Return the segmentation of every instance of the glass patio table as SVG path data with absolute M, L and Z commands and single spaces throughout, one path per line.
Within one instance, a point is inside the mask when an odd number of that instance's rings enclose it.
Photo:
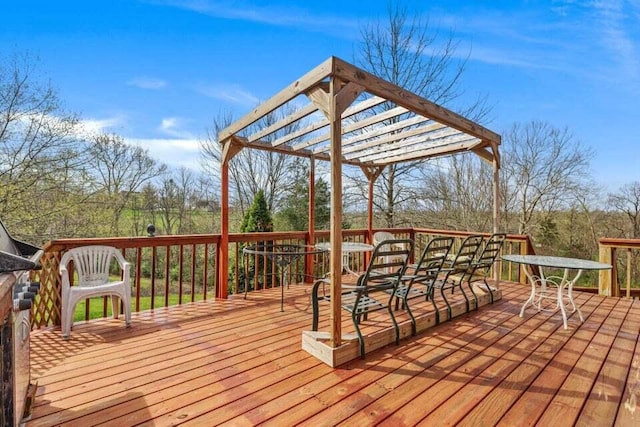
M 545 299 L 556 299 L 556 305 L 553 311 L 560 309 L 565 331 L 567 328 L 567 314 L 564 302 L 565 290 L 567 299 L 572 308 L 572 313 L 577 311 L 581 322 L 585 321 L 579 308 L 575 305 L 572 292 L 573 286 L 584 270 L 597 270 L 612 269 L 611 265 L 588 260 L 553 256 L 527 255 L 505 255 L 500 258 L 504 261 L 519 263 L 530 268 L 523 268 L 531 285 L 531 292 L 529 297 L 521 308 L 520 317 L 524 316 L 525 309 L 530 305 L 540 311 L 544 310 L 541 303 Z M 551 268 L 564 270 L 563 276 L 545 276 L 543 268 Z M 557 287 L 555 295 L 546 288 L 550 285 Z M 531 266 L 537 266 L 539 270 L 539 276 L 534 275 Z M 571 279 L 570 271 L 577 271 Z M 536 291 L 539 284 L 540 292 Z
M 246 259 L 247 255 L 256 255 L 265 257 L 273 262 L 280 270 L 281 304 L 281 312 L 283 312 L 284 291 L 284 287 L 289 285 L 288 280 L 291 265 L 300 258 L 306 255 L 311 255 L 325 252 L 327 250 L 313 246 L 297 244 L 260 243 L 243 248 L 243 253 L 245 257 L 245 299 L 246 299 L 248 288 L 248 263 Z
M 353 271 L 350 267 L 349 262 L 351 254 L 361 252 L 370 252 L 374 250 L 374 246 L 369 244 L 356 242 L 351 242 L 343 241 L 341 247 L 342 245 L 342 269 L 348 273 L 354 276 L 359 277 L 359 273 Z M 328 252 L 331 248 L 330 242 L 324 242 L 316 244 L 317 248 Z

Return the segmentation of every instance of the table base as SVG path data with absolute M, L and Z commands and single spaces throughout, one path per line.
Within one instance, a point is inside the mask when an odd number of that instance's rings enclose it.
M 569 269 L 564 269 L 564 277 L 554 276 L 545 277 L 542 267 L 539 267 L 540 273 L 539 277 L 534 275 L 530 272 L 530 268 L 524 268 L 525 272 L 531 285 L 531 292 L 529 297 L 522 307 L 520 313 L 520 317 L 524 317 L 524 311 L 530 305 L 537 309 L 538 312 L 548 310 L 542 307 L 543 300 L 548 299 L 556 299 L 556 306 L 553 311 L 561 310 L 564 330 L 568 329 L 567 313 L 567 309 L 564 302 L 565 295 L 572 309 L 571 313 L 577 312 L 581 322 L 584 322 L 584 318 L 579 308 L 575 303 L 573 299 L 572 289 L 574 284 L 581 275 L 582 270 L 578 270 L 576 276 L 569 280 Z M 556 291 L 555 296 L 548 288 L 550 286 L 556 286 Z M 536 291 L 538 286 L 540 286 L 540 292 Z

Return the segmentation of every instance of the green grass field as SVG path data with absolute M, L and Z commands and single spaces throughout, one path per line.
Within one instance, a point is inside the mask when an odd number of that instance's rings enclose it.
M 89 307 L 89 319 L 96 319 L 104 317 L 104 297 L 90 298 Z M 74 322 L 79 321 L 83 321 L 85 318 L 85 301 L 77 303 L 74 316 Z M 151 297 L 140 297 L 140 311 L 150 310 L 151 306 Z M 164 296 L 156 296 L 154 307 L 165 307 L 165 300 Z M 168 306 L 179 305 L 179 299 L 177 294 L 169 296 Z M 182 303 L 191 302 L 191 295 L 187 294 L 183 294 Z M 111 317 L 111 303 L 110 298 L 107 301 L 107 317 Z M 199 301 L 203 299 L 203 295 L 198 293 L 195 297 L 195 301 Z M 135 299 L 132 297 L 132 312 L 135 312 Z M 212 294 L 209 298 L 215 298 Z

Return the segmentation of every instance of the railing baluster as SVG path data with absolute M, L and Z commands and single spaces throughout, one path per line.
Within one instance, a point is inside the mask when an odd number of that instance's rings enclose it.
M 238 293 L 239 285 L 239 275 L 240 277 L 239 270 L 240 258 L 239 243 L 235 242 L 234 245 L 235 258 L 234 261 L 234 293 Z
M 152 249 L 151 272 L 151 299 L 150 303 L 151 309 L 155 309 L 155 289 L 156 267 L 156 246 L 153 246 Z
M 626 282 L 626 298 L 630 298 L 631 294 L 631 290 L 632 264 L 632 252 L 631 248 L 627 248 L 627 261 Z
M 141 288 L 142 266 L 142 261 L 141 263 L 142 255 L 142 248 L 138 247 L 136 251 L 136 275 L 135 280 L 136 290 L 135 309 L 136 313 L 140 311 L 140 304 Z
M 171 252 L 171 248 L 168 244 L 165 248 L 165 302 L 165 306 L 168 306 L 168 298 L 170 291 L 170 268 Z
M 208 279 L 208 260 L 209 244 L 205 242 L 204 247 L 204 252 L 203 259 L 204 257 L 203 268 L 203 300 L 207 300 L 207 291 L 208 285 L 207 287 Z
M 196 281 L 196 271 L 195 267 L 196 261 L 196 245 L 192 243 L 191 250 L 192 254 L 191 259 L 191 299 L 190 297 L 191 302 L 195 302 L 195 298 L 196 288 L 195 289 Z

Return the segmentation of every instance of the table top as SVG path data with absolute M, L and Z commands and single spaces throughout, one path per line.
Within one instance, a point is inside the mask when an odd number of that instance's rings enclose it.
M 268 243 L 264 244 L 257 244 L 248 246 L 242 249 L 245 254 L 253 254 L 271 256 L 292 256 L 292 257 L 304 255 L 321 253 L 326 251 L 326 249 L 314 246 L 295 244 L 279 244 Z
M 513 262 L 521 264 L 534 265 L 545 267 L 569 269 L 590 270 L 595 270 L 612 269 L 611 265 L 588 260 L 553 256 L 531 255 L 505 255 L 500 258 L 505 261 Z
M 342 242 L 342 252 L 346 253 L 347 252 L 368 252 L 373 250 L 374 246 L 369 244 L 356 242 Z M 326 250 L 331 250 L 331 242 L 323 242 L 316 244 L 316 247 Z

